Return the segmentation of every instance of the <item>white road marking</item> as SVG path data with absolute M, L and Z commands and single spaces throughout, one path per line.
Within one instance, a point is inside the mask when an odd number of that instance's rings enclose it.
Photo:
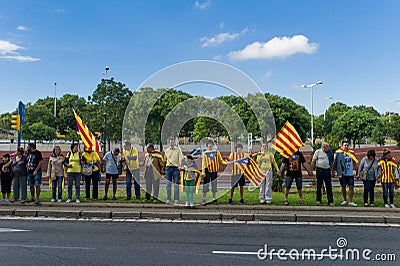
M 0 233 L 9 232 L 26 232 L 31 230 L 16 229 L 8 228 L 0 228 Z
M 26 248 L 45 249 L 71 249 L 76 250 L 74 249 L 83 250 L 92 250 L 95 248 L 81 247 L 62 246 L 51 246 L 45 245 L 43 246 L 37 245 L 15 244 L 0 244 L 0 247 L 15 247 Z
M 92 222 L 141 222 L 148 223 L 146 222 L 157 223 L 187 223 L 210 224 L 242 224 L 252 225 L 256 224 L 261 225 L 304 225 L 319 226 L 323 225 L 338 226 L 370 227 L 400 227 L 400 224 L 366 223 L 347 223 L 339 222 L 341 223 L 329 222 L 295 222 L 273 221 L 249 221 L 247 222 L 230 220 L 232 221 L 218 220 L 185 220 L 179 219 L 175 220 L 155 218 L 151 219 L 141 219 L 133 218 L 121 219 L 99 218 L 68 218 L 46 217 L 25 217 L 3 216 L 0 220 L 26 220 L 67 221 Z

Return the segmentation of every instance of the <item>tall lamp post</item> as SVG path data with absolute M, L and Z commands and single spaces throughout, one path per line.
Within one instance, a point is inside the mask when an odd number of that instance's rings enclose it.
M 313 87 L 323 84 L 322 80 L 317 82 L 312 84 L 304 85 L 303 85 L 300 87 L 306 88 L 310 88 L 311 94 L 311 146 L 315 145 L 314 144 L 314 138 L 313 133 L 314 135 L 313 122 Z
M 104 99 L 104 106 L 105 104 L 104 113 L 104 124 L 103 141 L 103 151 L 104 155 L 106 153 L 107 135 L 106 130 L 107 132 L 107 120 L 106 103 Z M 110 66 L 106 66 L 104 70 L 103 75 L 105 78 L 106 81 L 107 79 L 107 74 L 110 68 L 108 67 Z
M 54 118 L 56 134 L 53 144 L 53 146 L 54 148 L 56 144 L 57 134 L 57 122 L 56 118 L 57 102 L 57 82 L 54 82 Z

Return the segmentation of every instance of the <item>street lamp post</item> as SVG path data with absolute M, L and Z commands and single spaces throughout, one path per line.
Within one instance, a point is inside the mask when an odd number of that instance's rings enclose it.
M 107 135 L 106 131 L 107 131 L 107 120 L 106 103 L 104 99 L 104 124 L 103 141 L 103 151 L 104 155 L 106 153 Z M 107 79 L 107 74 L 110 68 L 107 65 L 104 70 L 103 74 L 105 78 L 106 81 Z
M 326 101 L 334 99 L 332 98 L 334 97 L 331 96 L 323 98 L 324 104 L 324 122 L 326 118 Z
M 57 102 L 57 82 L 54 82 L 54 118 L 56 134 L 53 144 L 53 146 L 54 148 L 56 144 L 57 134 L 57 122 L 56 118 Z
M 303 85 L 300 87 L 306 88 L 310 88 L 311 94 L 311 146 L 315 145 L 314 144 L 314 138 L 313 133 L 314 135 L 313 122 L 313 87 L 323 84 L 322 80 L 317 82 L 312 84 L 304 85 Z

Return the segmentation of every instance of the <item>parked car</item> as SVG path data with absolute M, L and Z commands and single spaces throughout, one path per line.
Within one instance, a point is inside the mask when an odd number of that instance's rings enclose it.
M 190 155 L 195 159 L 200 158 L 201 158 L 202 155 L 205 150 L 207 150 L 207 148 L 201 148 L 199 147 L 194 149 L 189 153 L 187 154 Z

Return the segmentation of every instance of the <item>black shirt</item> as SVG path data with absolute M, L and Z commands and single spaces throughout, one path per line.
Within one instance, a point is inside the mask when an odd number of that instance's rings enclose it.
M 40 151 L 36 150 L 35 150 L 31 152 L 30 151 L 28 158 L 28 173 L 33 173 L 37 167 L 39 163 L 42 159 L 42 154 Z M 41 170 L 40 168 L 39 170 Z
M 298 151 L 288 158 L 284 158 L 281 162 L 286 164 L 286 176 L 293 177 L 293 178 L 302 176 L 302 173 L 301 169 L 302 165 L 306 161 L 303 155 L 300 151 Z

